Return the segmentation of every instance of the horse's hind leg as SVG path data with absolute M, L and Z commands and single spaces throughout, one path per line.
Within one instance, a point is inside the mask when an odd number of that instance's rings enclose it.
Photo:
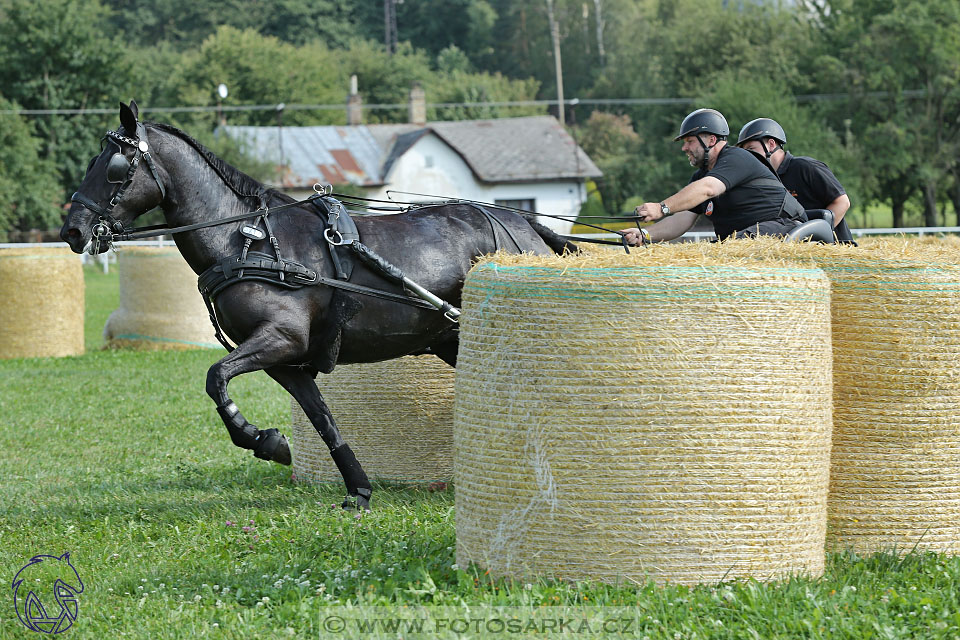
M 316 385 L 312 376 L 302 369 L 295 367 L 284 366 L 270 368 L 265 371 L 287 390 L 297 401 L 329 449 L 331 456 L 343 478 L 348 495 L 342 506 L 345 508 L 353 506 L 351 500 L 355 499 L 357 508 L 368 510 L 372 491 L 368 478 L 348 444 L 343 441 L 330 411 Z
M 276 429 L 261 430 L 247 421 L 227 393 L 227 385 L 231 379 L 241 374 L 264 369 L 282 362 L 292 361 L 303 351 L 302 342 L 296 339 L 296 332 L 282 331 L 272 325 L 260 328 L 234 350 L 211 367 L 207 373 L 206 391 L 216 404 L 218 412 L 227 429 L 234 444 L 239 447 L 253 450 L 256 457 L 286 465 L 292 464 L 289 445 L 285 437 Z

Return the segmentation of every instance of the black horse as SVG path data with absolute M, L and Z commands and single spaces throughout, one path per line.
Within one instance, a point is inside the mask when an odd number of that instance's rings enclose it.
M 92 159 L 59 235 L 76 252 L 101 252 L 124 233 L 138 216 L 159 206 L 181 254 L 201 279 L 201 290 L 215 295 L 209 305 L 225 334 L 238 346 L 208 370 L 206 388 L 235 445 L 252 450 L 258 458 L 291 464 L 287 439 L 275 429 L 260 430 L 245 419 L 227 393 L 228 382 L 237 375 L 262 369 L 296 399 L 330 450 L 348 491 L 344 506 L 368 507 L 372 486 L 348 444 L 344 442 L 314 380 L 318 372 L 330 373 L 337 363 L 375 362 L 418 353 L 432 353 L 455 367 L 458 339 L 457 327 L 449 315 L 429 305 L 413 306 L 403 282 L 386 277 L 376 263 L 337 255 L 325 236 L 340 240 L 340 230 L 327 227 L 337 201 L 296 202 L 228 165 L 182 131 L 167 125 L 139 122 L 136 103 L 120 106 L 121 130 L 106 133 L 101 153 Z M 548 229 L 513 212 L 468 204 L 446 204 L 420 207 L 393 215 L 355 216 L 354 221 L 363 245 L 417 284 L 452 305 L 459 306 L 464 277 L 477 257 L 498 250 L 544 254 L 563 251 L 570 246 Z M 375 289 L 388 297 L 370 294 Z

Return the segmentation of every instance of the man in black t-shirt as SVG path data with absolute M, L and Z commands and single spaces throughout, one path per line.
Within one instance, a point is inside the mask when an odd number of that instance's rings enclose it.
M 784 185 L 806 210 L 829 209 L 834 215 L 834 232 L 839 242 L 856 244 L 844 216 L 850 206 L 850 201 L 843 187 L 825 163 L 810 157 L 792 155 L 782 147 L 786 142 L 786 134 L 777 122 L 768 118 L 759 118 L 745 124 L 738 137 L 737 146 L 764 155 L 777 172 Z
M 649 227 L 629 229 L 622 232 L 629 244 L 637 245 L 677 238 L 694 226 L 698 214 L 705 215 L 713 224 L 719 239 L 765 235 L 784 236 L 807 219 L 802 207 L 780 182 L 772 168 L 754 153 L 726 145 L 729 130 L 726 120 L 717 110 L 699 109 L 685 117 L 675 141 L 683 140 L 682 148 L 692 166 L 697 168 L 690 181 L 682 190 L 658 203 L 649 202 L 637 207 L 635 213 L 641 221 L 658 221 Z

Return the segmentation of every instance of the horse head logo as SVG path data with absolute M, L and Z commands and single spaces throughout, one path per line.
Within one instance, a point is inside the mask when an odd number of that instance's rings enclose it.
M 39 555 L 34 557 L 18 571 L 12 583 L 16 613 L 22 624 L 32 631 L 49 634 L 61 633 L 69 628 L 76 619 L 78 611 L 78 595 L 83 592 L 84 586 L 76 570 L 70 562 L 69 552 L 61 556 Z

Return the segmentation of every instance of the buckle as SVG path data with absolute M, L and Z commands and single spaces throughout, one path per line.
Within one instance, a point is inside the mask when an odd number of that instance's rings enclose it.
M 331 227 L 327 227 L 323 232 L 324 237 L 328 243 L 334 246 L 340 246 L 345 244 L 342 235 L 339 230 L 334 229 Z M 332 239 L 334 234 L 336 236 L 336 240 Z

